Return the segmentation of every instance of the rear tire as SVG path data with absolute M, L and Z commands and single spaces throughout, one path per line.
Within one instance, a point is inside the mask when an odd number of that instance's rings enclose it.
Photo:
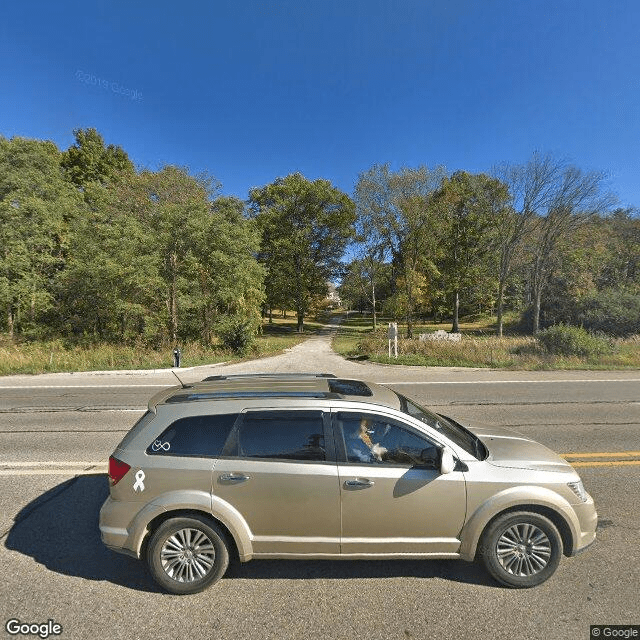
M 495 580 L 505 586 L 513 588 L 528 588 L 536 586 L 547 580 L 557 570 L 563 551 L 562 539 L 558 530 L 551 520 L 537 513 L 525 512 L 510 512 L 499 516 L 488 525 L 482 535 L 479 548 L 479 556 L 486 569 Z
M 161 524 L 151 536 L 147 550 L 147 564 L 154 579 L 162 588 L 171 593 L 181 595 L 200 592 L 216 582 L 224 575 L 229 563 L 229 552 L 224 533 L 213 523 L 200 516 L 171 518 Z

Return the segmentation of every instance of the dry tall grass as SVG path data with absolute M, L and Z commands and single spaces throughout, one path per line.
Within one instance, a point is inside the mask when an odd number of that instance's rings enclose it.
M 435 341 L 423 342 L 417 339 L 400 338 L 398 342 L 399 358 L 388 358 L 388 340 L 384 330 L 375 333 L 361 334 L 357 339 L 351 334 L 349 341 L 335 343 L 340 346 L 339 351 L 348 357 L 357 357 L 376 362 L 428 366 L 472 367 L 518 369 L 597 369 L 640 368 L 640 337 L 623 340 L 614 340 L 614 353 L 588 357 L 555 356 L 547 353 L 533 336 L 509 336 L 501 338 L 494 336 L 474 336 L 462 335 L 461 342 Z

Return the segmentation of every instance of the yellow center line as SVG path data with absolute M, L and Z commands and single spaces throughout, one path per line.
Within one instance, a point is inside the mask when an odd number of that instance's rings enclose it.
M 600 461 L 578 462 L 573 462 L 570 464 L 574 467 L 596 467 L 613 466 L 636 465 L 640 465 L 640 460 L 621 460 L 619 461 Z
M 606 457 L 615 458 L 640 457 L 640 451 L 621 451 L 619 452 L 596 452 L 574 453 L 569 453 L 559 454 L 564 458 L 608 458 Z
M 632 458 L 640 458 L 640 451 L 621 451 L 617 452 L 591 452 L 571 453 L 559 454 L 565 459 L 574 467 L 605 467 L 634 465 L 640 465 L 640 459 L 629 459 Z M 613 458 L 616 460 L 602 460 L 603 458 Z M 602 459 L 600 460 L 593 460 L 598 458 Z

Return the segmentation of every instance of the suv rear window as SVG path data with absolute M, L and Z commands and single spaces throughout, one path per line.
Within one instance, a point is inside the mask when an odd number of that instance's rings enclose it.
M 189 456 L 202 457 L 216 457 L 220 455 L 231 430 L 239 414 L 218 414 L 186 417 L 178 420 L 173 423 L 157 438 L 147 448 L 147 454 L 152 455 Z

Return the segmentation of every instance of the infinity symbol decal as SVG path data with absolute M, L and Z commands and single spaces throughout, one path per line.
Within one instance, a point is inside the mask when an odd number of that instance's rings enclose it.
M 152 447 L 151 447 L 153 451 L 158 451 L 161 449 L 165 451 L 169 451 L 170 447 L 170 443 L 168 442 L 163 443 L 162 441 L 158 440 L 157 440 L 153 442 Z

